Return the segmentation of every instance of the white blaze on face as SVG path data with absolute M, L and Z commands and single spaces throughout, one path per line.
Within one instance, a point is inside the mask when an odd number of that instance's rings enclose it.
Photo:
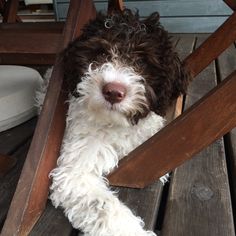
M 144 107 L 148 107 L 147 102 L 145 95 L 145 87 L 143 83 L 143 78 L 135 72 L 132 68 L 122 65 L 117 61 L 115 61 L 110 63 L 106 63 L 96 69 L 92 69 L 92 64 L 90 64 L 87 72 L 83 78 L 82 77 L 82 82 L 77 85 L 77 90 L 80 94 L 83 102 L 88 111 L 95 113 L 103 119 L 107 119 L 107 115 L 111 117 L 108 119 L 117 120 L 127 120 L 125 116 L 132 116 L 138 112 L 143 112 Z M 126 94 L 122 101 L 112 104 L 106 100 L 102 92 L 103 86 L 107 84 L 112 82 L 119 83 L 126 88 Z

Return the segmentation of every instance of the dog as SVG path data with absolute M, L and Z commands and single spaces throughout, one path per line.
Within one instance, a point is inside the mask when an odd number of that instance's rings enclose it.
M 137 216 L 123 203 L 118 199 L 118 195 L 109 188 L 108 181 L 105 176 L 118 166 L 119 160 L 159 131 L 164 125 L 164 116 L 168 108 L 179 95 L 185 93 L 189 80 L 189 76 L 173 47 L 168 34 L 160 24 L 158 13 L 154 13 L 145 19 L 141 21 L 138 14 L 127 9 L 109 16 L 99 13 L 96 18 L 84 27 L 82 36 L 70 43 L 63 53 L 64 76 L 70 93 L 68 101 L 69 105 L 66 123 L 66 128 L 60 155 L 57 162 L 57 166 L 50 174 L 52 181 L 49 197 L 55 207 L 62 207 L 66 215 L 74 228 L 79 229 L 87 236 L 152 236 L 157 234 L 151 231 L 145 230 L 144 223 L 141 218 Z M 167 181 L 168 175 L 159 178 L 163 183 Z

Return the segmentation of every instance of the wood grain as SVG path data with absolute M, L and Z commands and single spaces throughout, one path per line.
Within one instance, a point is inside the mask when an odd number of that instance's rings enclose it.
M 236 128 L 232 130 L 225 136 L 225 143 L 227 151 L 227 155 L 229 174 L 229 178 L 231 186 L 231 196 L 233 207 L 236 203 Z M 236 49 L 234 44 L 232 44 L 226 51 L 219 56 L 217 63 L 220 80 L 224 80 L 231 72 L 231 71 L 236 70 Z M 234 214 L 236 214 L 236 211 L 235 206 L 234 208 Z
M 0 33 L 43 33 L 49 33 L 62 34 L 64 25 L 64 22 L 26 22 L 22 23 L 10 23 L 12 24 L 6 23 L 1 23 L 0 26 Z
M 71 236 L 73 229 L 70 223 L 63 213 L 62 209 L 57 209 L 48 202 L 45 210 L 33 229 L 32 230 L 29 234 L 29 236 L 37 236 L 41 235 L 46 236 L 54 236 L 52 235 L 58 236 L 56 235 L 65 236 Z
M 208 147 L 191 160 L 175 170 L 172 176 L 164 222 L 162 232 L 162 236 L 170 236 L 174 235 L 179 236 L 185 235 L 198 236 L 207 236 L 211 235 L 218 236 L 224 235 L 233 236 L 234 232 L 232 210 L 229 187 L 224 149 L 223 139 L 222 138 Z M 216 86 L 216 71 L 214 63 L 211 63 L 193 82 L 189 87 L 185 105 L 185 109 L 189 107 L 193 104 L 206 93 Z M 198 46 L 204 39 L 202 36 L 197 42 Z
M 10 31 L 6 32 L 5 30 L 0 30 L 1 37 L 0 38 L 0 64 L 30 64 L 34 63 L 41 64 L 49 64 L 51 58 L 54 58 L 53 63 L 55 59 L 55 55 L 59 52 L 62 41 L 62 35 L 48 32 L 49 33 L 38 33 L 26 32 L 28 33 L 20 32 L 22 33 Z
M 38 54 L 42 53 L 51 54 L 55 54 L 59 52 L 60 46 L 62 39 L 60 34 L 50 33 L 43 33 L 45 34 L 37 33 L 22 33 L 6 32 L 2 31 L 4 32 L 1 32 L 0 43 L 1 47 L 0 48 L 0 53 L 23 53 L 27 54 L 32 53 Z
M 2 231 L 2 235 L 27 235 L 40 216 L 45 206 L 47 200 L 49 181 L 48 175 L 51 169 L 55 166 L 57 157 L 58 157 L 65 125 L 65 118 L 66 108 L 64 104 L 66 96 L 62 91 L 63 74 L 60 57 L 58 57 L 54 66 L 48 90 L 43 107 L 27 157 L 17 188 L 9 210 L 7 218 Z M 81 29 L 86 22 L 95 16 L 95 10 L 92 1 L 85 1 L 71 0 L 69 12 L 63 35 L 63 42 L 60 49 L 62 49 L 73 39 L 77 37 L 81 33 Z
M 215 59 L 229 46 L 235 41 L 236 37 L 236 12 L 234 12 L 226 21 L 223 25 L 218 28 L 201 46 L 186 58 L 185 63 L 192 75 L 194 77 L 202 71 L 208 65 Z

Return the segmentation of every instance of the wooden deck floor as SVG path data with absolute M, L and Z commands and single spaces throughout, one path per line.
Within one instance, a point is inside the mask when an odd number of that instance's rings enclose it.
M 120 198 L 128 204 L 136 213 L 144 218 L 147 228 L 154 229 L 162 236 L 235 236 L 236 202 L 236 128 L 224 137 L 220 139 L 180 167 L 173 171 L 170 182 L 163 187 L 158 181 L 144 190 L 120 189 Z M 25 123 L 8 131 L 0 133 L 0 153 L 10 155 L 16 158 L 17 162 L 10 172 L 4 176 L 0 176 L 0 226 L 2 227 L 26 156 L 34 130 L 36 122 L 36 118 Z M 184 109 L 189 107 L 231 73 L 236 67 L 236 49 L 234 44 L 215 61 L 211 64 L 191 83 L 185 100 Z M 36 236 L 40 235 L 47 236 L 69 236 L 77 235 L 78 232 L 72 228 L 60 209 L 56 209 L 48 202 L 47 206 L 44 213 L 30 234 L 32 236 Z M 207 35 L 196 35 L 192 34 L 180 35 L 177 34 L 172 37 L 181 58 L 184 58 L 206 39 Z

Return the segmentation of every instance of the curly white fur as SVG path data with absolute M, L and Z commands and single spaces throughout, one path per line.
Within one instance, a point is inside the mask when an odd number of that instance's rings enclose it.
M 50 198 L 55 207 L 59 206 L 63 208 L 73 227 L 80 229 L 88 236 L 155 236 L 154 232 L 144 230 L 144 223 L 141 218 L 134 215 L 131 210 L 118 199 L 117 194 L 111 191 L 108 186 L 107 180 L 104 176 L 109 173 L 118 165 L 118 161 L 154 134 L 163 127 L 164 119 L 152 112 L 144 119 L 140 120 L 137 125 L 131 125 L 125 114 L 133 113 L 141 108 L 140 104 L 146 104 L 145 89 L 141 82 L 144 79 L 138 75 L 130 68 L 123 67 L 117 64 L 107 63 L 93 71 L 90 66 L 86 75 L 78 85 L 77 89 L 82 96 L 78 98 L 72 97 L 69 100 L 69 106 L 66 130 L 57 167 L 51 173 L 52 181 Z M 118 80 L 125 85 L 128 91 L 125 99 L 120 103 L 112 106 L 102 97 L 101 88 L 104 83 Z M 166 182 L 166 175 L 161 180 Z

